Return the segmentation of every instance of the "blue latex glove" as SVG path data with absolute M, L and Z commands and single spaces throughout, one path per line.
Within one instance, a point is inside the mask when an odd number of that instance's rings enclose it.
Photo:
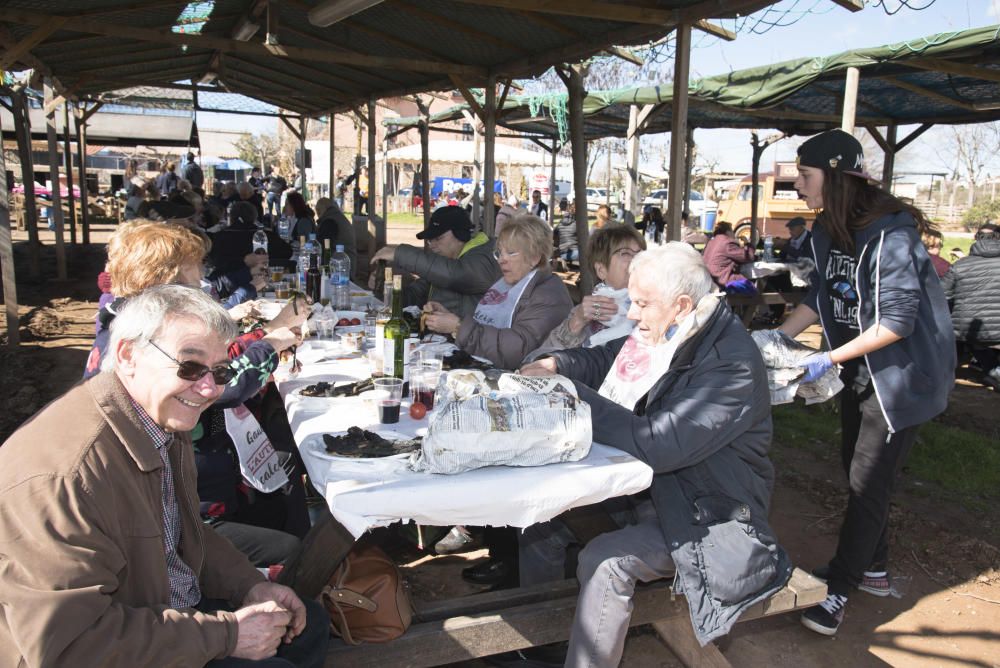
M 799 362 L 798 366 L 806 369 L 806 373 L 802 379 L 805 382 L 812 382 L 817 380 L 828 370 L 834 366 L 829 352 L 822 352 L 810 356 Z

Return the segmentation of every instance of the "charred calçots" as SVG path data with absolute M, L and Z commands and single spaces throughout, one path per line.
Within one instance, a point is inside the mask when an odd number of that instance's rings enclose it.
M 323 439 L 326 450 L 330 454 L 344 457 L 361 458 L 375 458 L 410 453 L 420 449 L 420 437 L 410 440 L 388 440 L 371 431 L 364 430 L 356 426 L 349 428 L 346 434 L 340 435 L 324 434 Z
M 332 383 L 325 381 L 321 381 L 311 385 L 307 386 L 301 390 L 300 395 L 307 397 L 322 397 L 326 398 L 341 397 L 352 397 L 357 396 L 363 392 L 374 389 L 372 378 L 367 379 L 334 387 Z

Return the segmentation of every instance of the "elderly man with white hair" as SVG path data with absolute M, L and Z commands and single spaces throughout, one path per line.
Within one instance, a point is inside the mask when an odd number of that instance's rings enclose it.
M 559 374 L 571 379 L 591 408 L 594 440 L 617 448 L 649 464 L 655 473 L 650 490 L 637 495 L 613 500 L 593 510 L 605 515 L 606 525 L 619 527 L 587 542 L 580 553 L 577 571 L 581 594 L 571 632 L 566 666 L 617 666 L 622 656 L 635 584 L 674 575 L 674 590 L 687 598 L 695 635 L 704 644 L 728 632 L 743 611 L 783 587 L 793 568 L 768 526 L 768 508 L 774 475 L 767 453 L 773 433 L 766 370 L 755 343 L 721 298 L 699 254 L 685 243 L 673 242 L 638 254 L 631 263 L 628 286 L 631 306 L 627 316 L 637 323 L 630 335 L 596 347 L 557 351 L 522 368 L 522 373 L 533 375 Z M 567 547 L 585 542 L 558 518 L 527 529 L 520 539 L 520 570 L 522 586 L 563 578 Z M 539 648 L 541 656 L 528 651 L 501 659 L 501 665 L 546 665 L 553 659 L 550 648 Z

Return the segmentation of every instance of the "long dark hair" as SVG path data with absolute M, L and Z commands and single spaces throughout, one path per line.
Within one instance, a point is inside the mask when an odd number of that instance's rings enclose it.
M 297 218 L 314 218 L 314 211 L 309 207 L 301 194 L 297 192 L 290 192 L 286 197 L 286 203 L 291 205 Z
M 916 221 L 918 234 L 936 230 L 936 226 L 925 217 L 921 210 L 862 178 L 823 167 L 824 180 L 822 189 L 823 209 L 815 221 L 822 225 L 832 238 L 834 245 L 843 251 L 853 253 L 855 249 L 854 234 L 857 230 L 863 229 L 885 215 L 900 212 L 908 212 Z

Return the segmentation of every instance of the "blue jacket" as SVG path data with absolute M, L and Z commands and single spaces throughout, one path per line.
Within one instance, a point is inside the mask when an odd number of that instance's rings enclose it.
M 702 644 L 727 633 L 745 609 L 777 592 L 790 577 L 793 567 L 768 526 L 768 513 L 775 472 L 768 456 L 772 433 L 771 409 L 766 372 L 760 353 L 741 321 L 721 302 L 699 331 L 679 347 L 669 369 L 632 411 L 606 399 L 593 389 L 600 386 L 626 339 L 622 338 L 594 348 L 577 348 L 553 353 L 559 373 L 573 380 L 581 398 L 591 405 L 594 440 L 618 448 L 648 464 L 654 471 L 650 494 L 659 518 L 662 532 L 676 567 L 674 590 L 686 597 L 695 634 Z
M 923 423 L 944 411 L 954 382 L 956 351 L 951 319 L 943 290 L 912 216 L 904 211 L 884 216 L 855 234 L 855 288 L 859 298 L 858 323 L 861 332 L 880 322 L 903 339 L 864 356 L 879 403 L 891 432 Z M 820 280 L 820 272 L 825 271 L 832 241 L 822 224 L 814 225 L 812 243 L 817 269 L 812 278 L 810 291 L 803 303 L 818 313 L 829 346 L 833 349 L 844 344 L 836 328 L 826 327 L 833 319 L 832 304 L 825 281 Z

